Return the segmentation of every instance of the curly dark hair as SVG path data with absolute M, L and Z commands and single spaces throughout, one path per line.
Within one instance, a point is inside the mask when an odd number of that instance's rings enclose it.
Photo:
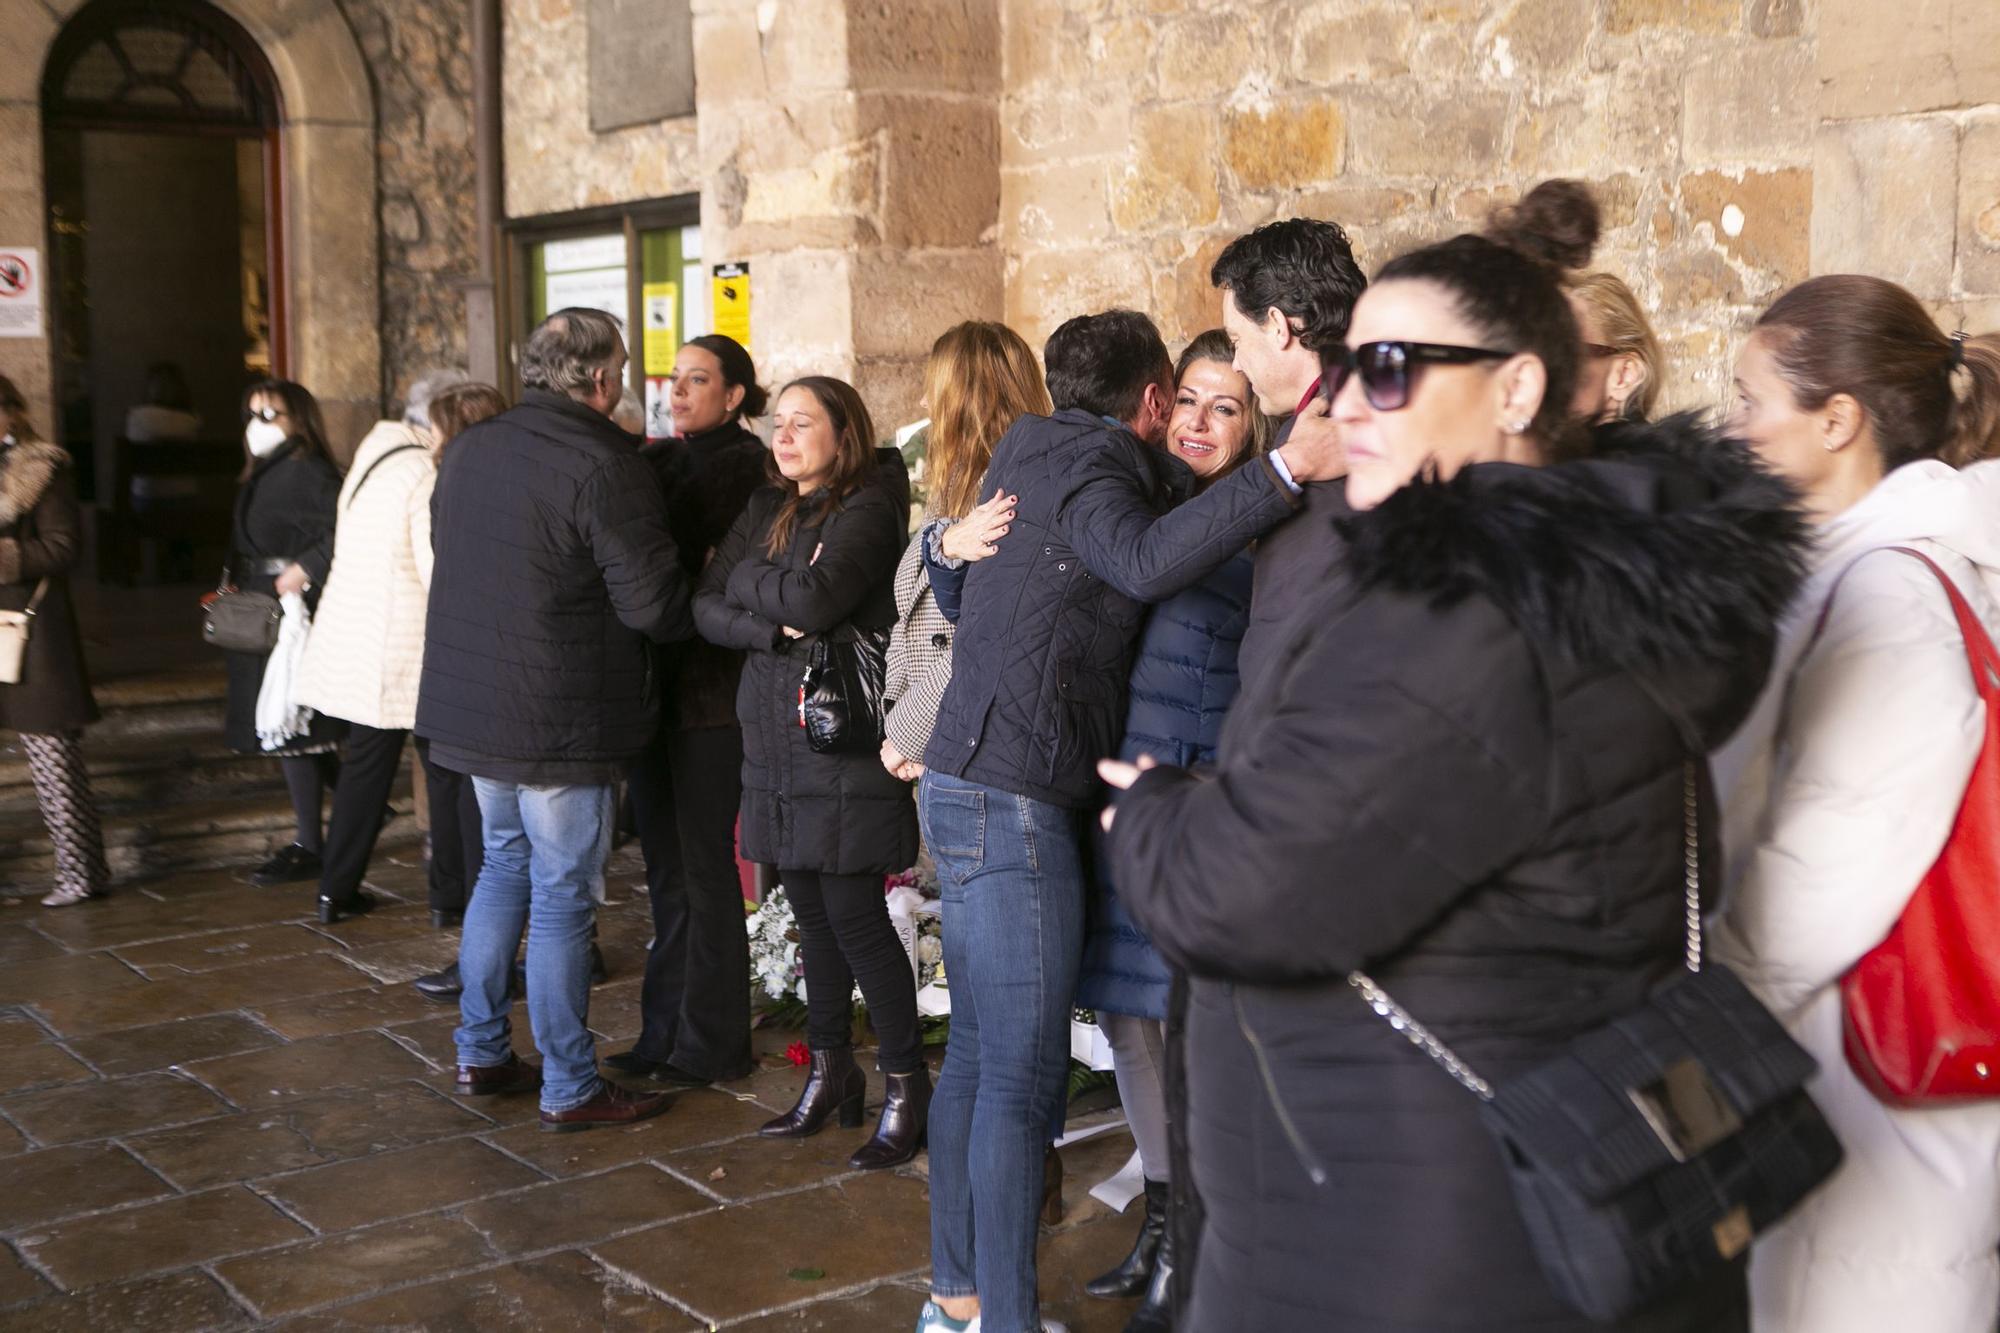
M 1349 238 L 1339 224 L 1317 219 L 1289 219 L 1265 225 L 1229 243 L 1212 266 L 1209 279 L 1216 288 L 1228 291 L 1242 314 L 1261 323 L 1271 308 L 1282 312 L 1307 348 L 1321 354 L 1343 342 L 1354 306 L 1367 281 L 1356 263 Z

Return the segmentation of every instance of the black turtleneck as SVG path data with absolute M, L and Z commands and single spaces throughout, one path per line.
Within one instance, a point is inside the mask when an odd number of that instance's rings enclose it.
M 769 482 L 766 472 L 767 450 L 760 439 L 734 419 L 710 430 L 647 445 L 640 453 L 654 468 L 666 500 L 668 523 L 689 574 L 698 575 L 710 550 L 719 545 L 756 490 Z

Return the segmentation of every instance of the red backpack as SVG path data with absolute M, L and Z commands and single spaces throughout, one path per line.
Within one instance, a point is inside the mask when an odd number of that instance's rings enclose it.
M 1862 957 L 1841 981 L 1845 1051 L 1851 1068 L 1879 1099 L 1891 1104 L 1918 1105 L 2000 1096 L 2000 703 L 2000 652 L 1960 591 L 1937 564 L 1914 548 L 1894 548 L 1924 562 L 1944 588 L 1960 625 L 1975 689 L 1985 704 L 1985 737 L 1948 840 L 1886 939 Z

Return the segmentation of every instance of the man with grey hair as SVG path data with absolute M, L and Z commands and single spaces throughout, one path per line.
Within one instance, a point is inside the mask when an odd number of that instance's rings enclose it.
M 464 430 L 444 453 L 433 505 L 434 564 L 416 728 L 438 765 L 473 777 L 484 829 L 484 864 L 467 908 L 461 944 L 457 1091 L 472 1097 L 540 1088 L 542 1128 L 560 1131 L 631 1122 L 665 1110 L 666 1095 L 639 1095 L 600 1080 L 588 1019 L 588 945 L 613 829 L 614 784 L 656 726 L 657 692 L 646 644 L 693 638 L 689 583 L 665 523 L 660 487 L 633 440 L 608 419 L 620 399 L 627 355 L 616 321 L 598 310 L 558 310 L 533 331 L 519 357 L 525 391 L 519 406 Z M 527 1006 L 543 1064 L 539 1070 L 512 1054 L 509 973 L 525 927 L 528 935 Z

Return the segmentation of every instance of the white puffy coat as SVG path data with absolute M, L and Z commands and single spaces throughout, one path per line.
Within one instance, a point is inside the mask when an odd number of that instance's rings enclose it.
M 430 503 L 436 476 L 436 458 L 420 437 L 400 422 L 379 422 L 359 446 L 339 496 L 333 561 L 309 639 L 296 700 L 320 713 L 376 729 L 408 729 L 414 724 L 424 650 L 425 617 L 432 562 Z
M 1890 930 L 1947 839 L 1984 736 L 1984 707 L 1974 691 L 1960 632 L 1944 592 L 1920 561 L 1878 548 L 1908 544 L 1932 557 L 1953 580 L 1991 631 L 2000 625 L 2000 463 L 1960 471 L 1926 460 L 1895 470 L 1858 504 L 1824 526 L 1812 573 L 1783 627 L 1773 674 L 1747 724 L 1716 756 L 1730 869 L 1725 913 L 1714 948 L 1775 1009 L 1822 1066 L 1811 1088 L 1848 1154 L 1836 1176 L 1752 1249 L 1751 1280 L 1756 1333 L 1970 1333 L 1994 1329 L 2000 1299 L 2000 1101 L 1938 1109 L 1893 1109 L 1878 1101 L 1851 1071 L 1843 1055 L 1839 979 Z M 1817 638 L 1813 629 L 1841 572 L 1848 571 Z

